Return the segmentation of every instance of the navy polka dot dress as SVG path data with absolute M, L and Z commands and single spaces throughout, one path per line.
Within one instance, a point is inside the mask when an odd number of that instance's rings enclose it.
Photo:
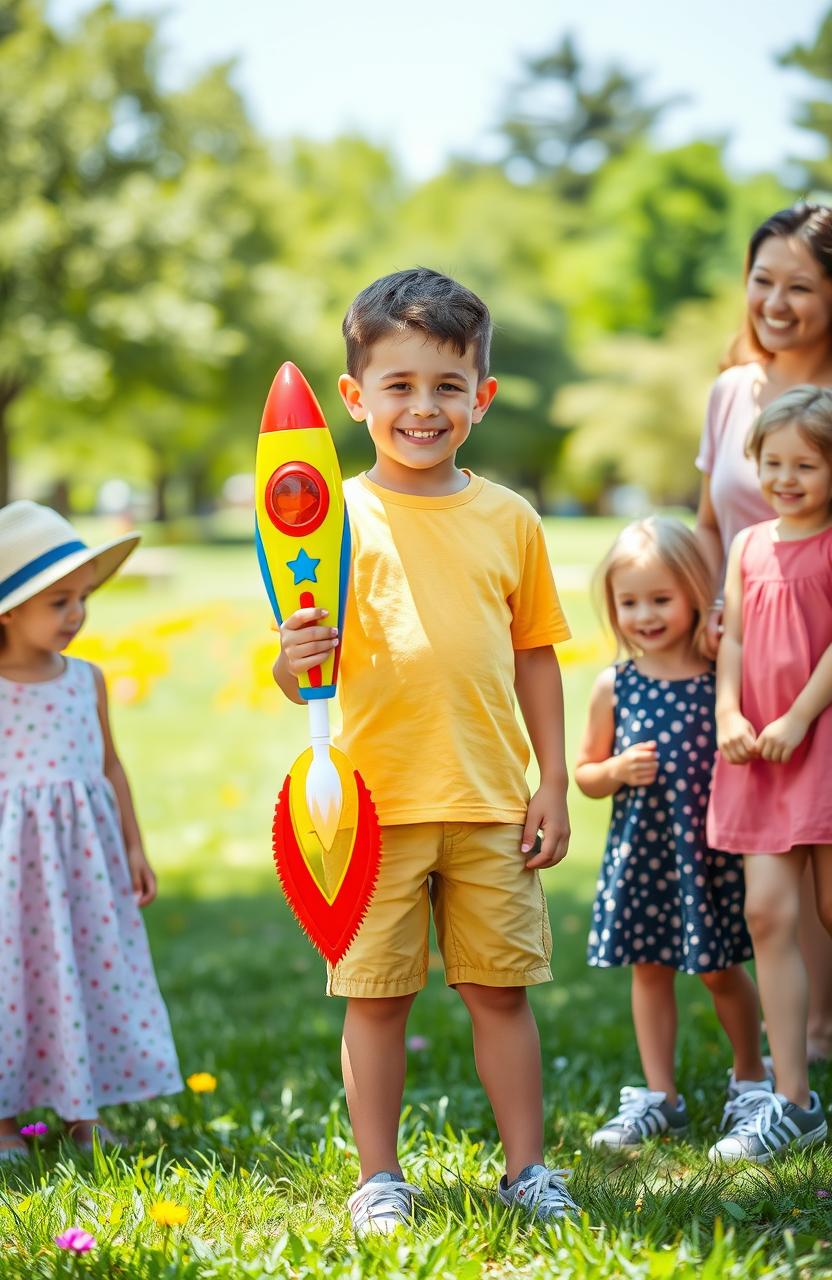
M 721 970 L 750 958 L 753 951 L 743 918 L 744 885 L 741 858 L 707 848 L 705 822 L 715 750 L 715 677 L 710 671 L 686 680 L 661 680 L 641 674 L 631 659 L 616 667 L 614 691 L 615 755 L 638 742 L 656 741 L 659 764 L 656 780 L 648 787 L 623 786 L 613 797 L 612 819 L 595 899 L 588 948 L 588 964 L 605 967 L 654 962 L 691 974 Z

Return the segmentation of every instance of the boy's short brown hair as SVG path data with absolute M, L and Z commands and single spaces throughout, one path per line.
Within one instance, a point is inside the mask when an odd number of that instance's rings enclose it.
M 448 345 L 459 355 L 463 355 L 471 345 L 475 344 L 478 374 L 480 381 L 488 375 L 492 324 L 488 308 L 476 294 L 448 276 L 427 268 L 418 267 L 390 274 L 375 281 L 359 293 L 347 311 L 342 327 L 346 343 L 347 371 L 353 378 L 360 378 L 369 361 L 372 345 L 389 334 L 412 329 L 419 330 L 440 345 Z
M 789 389 L 765 408 L 752 427 L 746 446 L 746 453 L 759 464 L 765 438 L 782 427 L 793 423 L 808 442 L 818 450 L 828 463 L 832 466 L 832 390 L 809 384 L 802 384 Z

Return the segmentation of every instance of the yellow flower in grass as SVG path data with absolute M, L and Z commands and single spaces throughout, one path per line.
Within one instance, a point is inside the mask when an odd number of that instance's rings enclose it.
M 159 1226 L 170 1227 L 183 1224 L 187 1220 L 189 1212 L 187 1207 L 168 1200 L 155 1201 L 150 1207 L 149 1215 Z
M 186 1083 L 191 1090 L 196 1093 L 204 1093 L 216 1091 L 217 1083 L 217 1079 L 211 1074 L 207 1072 L 198 1072 L 187 1077 Z

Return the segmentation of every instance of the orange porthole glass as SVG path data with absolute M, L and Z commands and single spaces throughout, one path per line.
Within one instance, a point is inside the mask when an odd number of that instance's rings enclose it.
M 266 510 L 272 522 L 279 531 L 293 537 L 305 536 L 317 529 L 325 519 L 329 506 L 329 494 L 327 485 L 320 473 L 311 465 L 301 462 L 290 462 L 279 467 L 272 475 L 266 486 L 265 499 Z

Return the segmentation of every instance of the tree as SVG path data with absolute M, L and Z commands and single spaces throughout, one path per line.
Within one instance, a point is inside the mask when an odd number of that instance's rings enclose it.
M 597 75 L 588 69 L 570 35 L 566 35 L 559 45 L 546 54 L 525 61 L 525 78 L 514 88 L 499 130 L 507 144 L 505 162 L 510 173 L 521 169 L 534 176 L 547 178 L 559 196 L 573 202 L 584 201 L 597 175 L 609 161 L 624 153 L 633 143 L 644 140 L 668 103 L 647 104 L 641 100 L 642 80 L 613 65 Z
M 708 392 L 731 331 L 739 328 L 744 306 L 738 280 L 712 299 L 682 303 L 661 339 L 624 335 L 601 339 L 584 354 L 585 381 L 564 388 L 554 404 L 558 420 L 573 429 L 568 441 L 562 480 L 581 500 L 593 504 L 611 483 L 630 483 L 643 489 L 653 501 L 663 503 L 689 501 L 698 486 L 693 464 L 703 422 Z
M 4 153 L 0 192 L 0 502 L 8 493 L 9 408 L 26 394 L 42 407 L 41 415 L 17 414 L 16 421 L 28 421 L 27 448 L 54 430 L 56 423 L 82 421 L 85 434 L 107 429 L 124 438 L 140 436 L 164 516 L 167 483 L 183 458 L 197 489 L 233 423 L 237 432 L 256 430 L 255 410 L 233 375 L 237 361 L 257 383 L 260 397 L 289 308 L 272 299 L 268 281 L 257 281 L 256 270 L 280 251 L 273 209 L 283 195 L 274 164 L 251 127 L 224 68 L 215 68 L 179 94 L 164 94 L 158 84 L 158 49 L 152 24 L 118 16 L 110 3 L 85 14 L 76 31 L 62 37 L 47 24 L 40 0 L 14 0 L 0 29 L 0 133 Z
M 816 160 L 803 158 L 798 161 L 806 187 L 832 192 L 832 9 L 822 20 L 813 43 L 806 45 L 796 44 L 779 58 L 780 65 L 798 68 L 807 73 L 816 83 L 817 92 L 823 96 L 813 97 L 802 105 L 796 119 L 798 126 L 819 136 L 823 144 L 823 154 Z

